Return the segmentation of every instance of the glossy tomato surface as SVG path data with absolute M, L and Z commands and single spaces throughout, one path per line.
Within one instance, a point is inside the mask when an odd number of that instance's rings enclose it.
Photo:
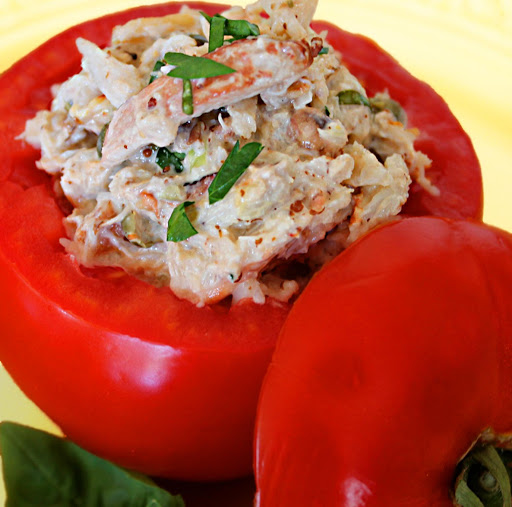
M 1 321 L 0 360 L 26 394 L 54 420 L 71 439 L 95 453 L 150 474 L 189 479 L 222 479 L 251 472 L 251 446 L 258 391 L 280 329 L 291 306 L 270 301 L 262 307 L 248 302 L 231 308 L 221 304 L 199 309 L 175 297 L 169 290 L 153 287 L 115 270 L 83 270 L 63 249 L 58 240 L 65 236 L 62 224 L 63 212 L 54 198 L 50 178 L 34 167 L 40 154 L 16 138 L 37 110 L 48 108 L 51 100 L 50 87 L 80 70 L 80 56 L 74 44 L 77 37 L 87 38 L 102 46 L 108 43 L 113 26 L 141 16 L 159 16 L 179 11 L 182 4 L 174 3 L 137 8 L 87 22 L 56 36 L 0 76 L 0 140 L 4 150 L 0 170 L 0 317 Z M 440 199 L 425 198 L 429 206 L 416 206 L 415 211 L 479 217 L 481 208 L 478 162 L 465 135 L 436 94 L 403 71 L 381 49 L 361 38 L 330 27 L 332 43 L 339 46 L 350 64 L 348 45 L 358 49 L 351 66 L 360 59 L 384 58 L 391 71 L 403 72 L 399 88 L 423 89 L 424 109 L 443 108 L 439 129 L 453 132 L 470 164 L 456 170 L 439 156 L 435 183 L 448 192 Z M 371 90 L 381 87 L 380 71 L 362 75 Z M 222 10 L 223 6 L 190 4 L 212 14 Z M 393 96 L 396 82 L 385 84 Z M 461 198 L 447 200 L 453 194 Z
M 453 506 L 449 491 L 457 462 L 486 428 L 509 433 L 512 429 L 512 318 L 509 307 L 512 300 L 512 234 L 475 222 L 425 217 L 400 220 L 373 231 L 350 247 L 313 278 L 292 309 L 284 327 L 262 388 L 256 430 L 256 480 L 260 507 L 323 506 Z

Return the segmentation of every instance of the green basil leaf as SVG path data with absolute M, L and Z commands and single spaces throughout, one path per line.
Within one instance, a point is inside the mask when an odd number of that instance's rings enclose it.
M 177 66 L 184 65 L 188 64 L 193 57 L 183 53 L 175 52 L 167 52 L 164 57 L 165 63 L 168 64 Z
M 203 12 L 200 12 L 210 24 L 210 33 L 209 52 L 220 47 L 224 44 L 224 36 L 231 36 L 233 40 L 238 40 L 246 38 L 250 36 L 260 36 L 260 30 L 258 26 L 245 20 L 234 20 L 228 19 L 218 14 L 216 14 L 212 17 Z
M 149 84 L 150 84 L 156 79 L 159 77 L 159 72 L 161 68 L 165 66 L 165 63 L 162 61 L 158 60 L 155 64 L 153 70 L 150 75 L 150 77 Z
M 211 23 L 212 17 L 208 15 L 208 14 L 203 11 L 200 11 L 200 14 L 210 23 Z
M 109 124 L 105 124 L 107 125 L 104 125 L 100 132 L 98 136 L 96 147 L 99 158 L 101 159 L 102 155 L 102 152 L 104 141 Z
M 9 422 L 1 422 L 0 427 L 0 445 L 2 453 L 4 479 L 7 496 L 6 507 L 18 507 L 41 506 L 64 507 L 78 505 L 85 507 L 96 507 L 100 505 L 131 507 L 151 506 L 170 507 L 185 507 L 181 497 L 172 495 L 156 486 L 147 479 L 141 480 L 125 470 L 86 451 L 69 441 L 32 428 Z
M 185 153 L 173 152 L 166 148 L 159 148 L 155 160 L 158 165 L 163 169 L 165 169 L 172 166 L 177 173 L 181 173 L 184 169 L 182 162 L 185 159 L 186 155 Z
M 208 51 L 211 52 L 218 48 L 223 46 L 224 42 L 224 34 L 226 22 L 226 18 L 219 16 L 214 16 L 210 21 L 209 44 Z
M 319 52 L 318 54 L 320 55 L 324 55 L 329 53 L 329 48 L 327 47 L 323 47 Z
M 225 32 L 224 30 L 225 35 L 232 36 L 236 40 L 244 39 L 250 36 L 260 36 L 260 30 L 258 26 L 245 20 L 234 20 L 226 19 Z
M 346 105 L 363 105 L 371 108 L 371 105 L 369 101 L 366 97 L 355 90 L 344 90 L 338 94 L 339 103 Z
M 184 79 L 195 79 L 215 77 L 236 72 L 236 70 L 213 60 L 208 58 L 191 56 L 180 53 L 174 53 L 170 52 L 165 55 L 165 60 L 168 64 L 177 66 L 167 74 L 167 76 Z
M 241 150 L 239 147 L 239 142 L 238 140 L 233 149 L 230 153 L 209 187 L 209 204 L 213 204 L 221 200 L 255 159 L 260 154 L 264 147 L 259 143 L 255 142 L 246 144 Z
M 194 201 L 187 201 L 180 204 L 174 209 L 168 222 L 167 241 L 180 242 L 198 233 L 191 223 L 186 213 L 185 208 L 194 204 Z

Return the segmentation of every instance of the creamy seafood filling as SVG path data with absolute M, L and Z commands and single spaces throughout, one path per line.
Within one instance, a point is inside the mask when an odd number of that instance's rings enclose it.
M 247 7 L 232 7 L 216 25 L 225 26 L 216 47 L 211 47 L 215 36 L 212 19 L 184 6 L 180 14 L 134 20 L 114 29 L 111 46 L 103 49 L 81 38 L 76 42 L 82 57 L 82 71 L 54 89 L 52 107 L 27 122 L 23 138 L 42 152 L 37 167 L 59 178 L 61 190 L 74 208 L 65 219 L 68 238 L 61 240 L 67 251 L 86 267 L 115 266 L 156 285 L 169 285 L 176 295 L 201 306 L 231 296 L 234 304 L 247 298 L 263 304 L 268 296 L 285 302 L 298 293 L 314 271 L 371 228 L 401 211 L 413 177 L 430 192 L 437 192 L 424 174 L 431 161 L 413 147 L 417 131 L 407 128 L 405 113 L 385 92 L 371 99 L 343 64 L 341 55 L 309 27 L 316 4 L 310 1 L 278 2 L 261 0 Z M 224 175 L 221 195 L 212 201 L 212 183 L 220 173 Z M 169 230 L 181 219 L 187 232 Z M 245 148 L 255 151 L 248 163 Z

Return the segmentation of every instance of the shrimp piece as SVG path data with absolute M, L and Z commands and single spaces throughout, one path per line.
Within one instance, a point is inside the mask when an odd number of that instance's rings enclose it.
M 165 76 L 159 78 L 125 103 L 116 111 L 108 129 L 103 146 L 102 164 L 109 168 L 122 162 L 146 145 L 168 146 L 174 141 L 179 126 L 195 117 L 257 95 L 274 86 L 287 82 L 291 83 L 298 79 L 311 64 L 322 47 L 313 40 L 311 45 L 303 41 L 278 41 L 263 36 L 253 39 L 244 39 L 222 47 L 205 56 L 235 69 L 236 73 L 205 79 L 193 80 L 194 114 L 189 116 L 182 111 L 182 80 Z

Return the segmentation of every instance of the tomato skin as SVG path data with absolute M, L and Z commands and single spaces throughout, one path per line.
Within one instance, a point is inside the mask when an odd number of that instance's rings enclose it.
M 25 198 L 33 203 L 32 211 L 25 202 L 27 216 L 37 212 L 46 214 L 48 227 L 28 238 L 49 265 L 29 265 L 30 259 L 20 268 L 5 256 L 0 257 L 0 277 L 3 297 L 0 312 L 2 331 L 0 350 L 2 362 L 27 395 L 50 415 L 68 437 L 94 452 L 129 467 L 142 470 L 153 475 L 208 479 L 232 477 L 250 472 L 253 428 L 258 392 L 279 330 L 286 315 L 286 306 L 270 305 L 266 308 L 251 304 L 228 311 L 187 309 L 168 291 L 163 291 L 116 272 L 113 278 L 88 279 L 70 258 L 58 250 L 58 238 L 62 237 L 61 220 L 51 220 L 51 215 L 59 212 L 39 186 L 26 195 L 15 188 L 12 198 L 23 204 Z M 167 303 L 185 314 L 177 326 L 187 326 L 187 318 L 194 319 L 181 335 L 181 344 L 169 331 L 164 307 Z M 1 218 L 9 245 L 15 245 L 18 222 L 4 212 Z M 123 308 L 123 297 L 120 292 L 128 299 L 138 297 L 141 313 L 133 314 L 133 306 Z M 35 277 L 37 267 L 46 267 L 46 271 Z M 229 336 L 221 336 L 222 329 L 230 329 Z M 99 308 L 106 309 L 103 322 Z M 125 332 L 131 326 L 138 334 Z M 195 343 L 185 333 L 192 332 Z
M 511 365 L 512 235 L 475 222 L 422 217 L 398 221 L 373 231 L 344 252 L 313 279 L 293 307 L 283 329 L 263 385 L 257 417 L 255 472 L 260 506 L 324 505 L 393 506 L 452 506 L 449 490 L 456 464 L 484 429 L 490 427 L 501 432 L 511 431 Z
M 13 138 L 23 132 L 25 121 L 51 102 L 50 86 L 79 71 L 81 58 L 75 46 L 76 37 L 83 37 L 102 45 L 107 44 L 113 26 L 141 16 L 160 16 L 180 10 L 180 2 L 132 9 L 81 24 L 53 38 L 0 76 L 0 141 L 4 149 L 0 173 L 0 322 L 2 326 L 0 360 L 24 392 L 62 428 L 65 434 L 87 449 L 121 464 L 154 475 L 196 480 L 226 479 L 251 472 L 251 447 L 258 392 L 278 335 L 291 306 L 272 302 L 263 306 L 246 303 L 228 310 L 223 304 L 201 309 L 178 299 L 167 289 L 157 289 L 114 270 L 83 271 L 63 250 L 58 240 L 65 236 L 62 224 L 63 214 L 54 201 L 49 177 L 35 168 L 38 152 Z M 213 14 L 224 9 L 223 5 L 192 3 L 187 5 Z M 467 191 L 461 175 L 454 186 Z M 375 47 L 369 54 L 372 58 L 382 51 Z M 342 35 L 355 43 L 360 36 Z M 476 217 L 474 208 L 463 212 Z M 441 100 L 431 94 L 429 101 Z M 458 216 L 458 208 L 449 210 Z

